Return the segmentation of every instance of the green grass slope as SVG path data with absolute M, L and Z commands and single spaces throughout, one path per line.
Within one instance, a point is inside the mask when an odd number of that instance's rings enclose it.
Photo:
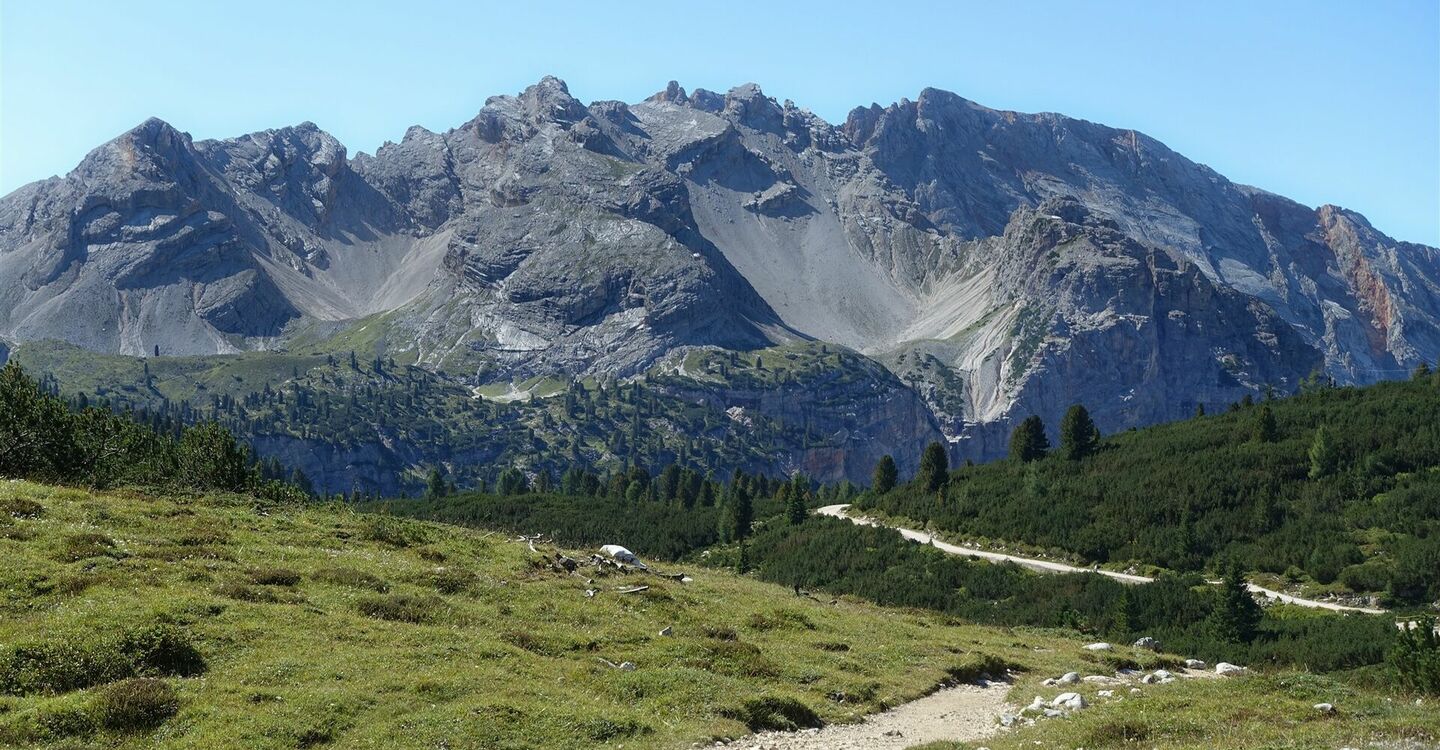
M 840 721 L 924 694 L 953 675 L 970 678 L 996 659 L 1059 668 L 1056 657 L 1033 650 L 1053 639 L 948 623 L 935 614 L 798 598 L 788 589 L 709 569 L 693 571 L 689 584 L 643 574 L 582 579 L 550 568 L 542 555 L 505 535 L 355 513 L 335 506 L 257 508 L 248 496 L 157 497 L 126 490 L 101 494 L 11 481 L 0 488 L 0 744 L 25 747 L 293 748 L 297 747 L 478 748 L 684 747 L 709 737 L 741 735 L 755 728 Z M 137 677 L 163 681 L 176 695 L 146 703 Z M 631 584 L 651 587 L 637 595 L 614 592 Z M 634 672 L 615 669 L 601 661 L 636 663 Z

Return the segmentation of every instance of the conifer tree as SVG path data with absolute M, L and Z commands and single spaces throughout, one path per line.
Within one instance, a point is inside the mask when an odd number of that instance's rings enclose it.
M 948 456 L 944 446 L 937 442 L 932 442 L 926 448 L 922 456 L 916 479 L 918 484 L 929 492 L 934 492 L 943 488 L 948 482 Z
M 871 489 L 877 495 L 882 495 L 891 491 L 896 485 L 898 478 L 898 471 L 894 460 L 891 455 L 886 454 L 879 459 L 873 472 Z
M 436 500 L 447 496 L 447 487 L 442 473 L 438 467 L 432 467 L 428 475 L 426 486 L 425 499 L 430 500 Z
M 1262 403 L 1257 413 L 1252 433 L 1252 441 L 1260 443 L 1275 442 L 1278 438 L 1278 427 L 1272 409 L 1268 403 Z
M 1061 453 L 1067 460 L 1079 460 L 1094 453 L 1098 448 L 1100 433 L 1087 411 L 1081 404 L 1075 404 L 1068 409 L 1061 422 Z
M 1263 612 L 1249 591 L 1238 565 L 1232 564 L 1228 569 L 1221 586 L 1220 600 L 1210 616 L 1209 623 L 1212 634 L 1219 640 L 1229 643 L 1248 643 L 1254 640 Z
M 1012 433 L 1010 444 L 1010 457 L 1021 462 L 1031 462 L 1044 457 L 1048 451 L 1050 446 L 1046 436 L 1043 423 L 1037 415 L 1031 415 L 1021 422 Z
M 1338 456 L 1329 430 L 1325 425 L 1321 425 L 1316 431 L 1314 438 L 1308 452 L 1310 463 L 1308 475 L 1310 479 L 1319 479 L 1331 474 L 1336 470 L 1338 463 Z

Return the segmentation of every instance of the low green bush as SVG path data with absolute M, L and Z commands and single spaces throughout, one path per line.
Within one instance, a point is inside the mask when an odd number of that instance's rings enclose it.
M 743 723 L 752 731 L 793 731 L 805 728 L 818 728 L 823 724 L 816 712 L 797 699 L 786 696 L 762 696 L 747 700 L 739 707 L 722 711 L 723 715 Z
M 153 678 L 134 678 L 111 684 L 100 690 L 95 699 L 95 712 L 103 726 L 108 729 L 120 731 L 136 731 L 154 728 L 175 715 L 179 709 L 179 701 L 175 689 L 164 680 Z
M 445 607 L 444 601 L 435 595 L 392 594 L 388 595 L 366 597 L 356 605 L 362 614 L 376 619 L 417 624 L 429 623 L 436 620 L 440 611 Z

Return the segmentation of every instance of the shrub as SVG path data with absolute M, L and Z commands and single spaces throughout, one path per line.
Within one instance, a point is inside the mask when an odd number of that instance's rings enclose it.
M 715 641 L 704 644 L 705 654 L 698 666 L 713 673 L 735 677 L 773 677 L 779 674 L 778 668 L 755 645 L 738 641 Z
M 367 540 L 378 542 L 396 547 L 409 547 L 421 544 L 427 540 L 424 530 L 416 524 L 381 515 L 370 515 L 365 518 L 362 528 L 362 537 Z
M 72 562 L 99 557 L 119 557 L 120 553 L 116 550 L 114 541 L 102 534 L 90 532 L 70 535 L 64 539 L 59 556 L 62 561 Z
M 790 609 L 776 609 L 768 613 L 754 613 L 747 620 L 747 625 L 755 630 L 766 631 L 774 629 L 802 629 L 813 630 L 816 626 L 804 613 Z
M 1387 661 L 1396 672 L 1400 684 L 1408 690 L 1440 695 L 1440 636 L 1436 632 L 1436 619 L 1428 616 L 1419 619 L 1414 626 L 1402 632 L 1396 642 L 1387 655 Z
M 271 589 L 258 587 L 237 582 L 227 582 L 215 587 L 214 592 L 218 595 L 243 602 L 272 604 L 283 603 L 292 603 L 296 601 L 294 593 L 288 596 L 282 596 L 282 592 L 277 592 Z
M 17 518 L 37 518 L 44 514 L 44 506 L 37 502 L 27 498 L 13 497 L 0 497 L 0 514 L 6 515 Z
M 133 667 L 118 649 L 107 648 L 102 644 L 77 640 L 50 640 L 12 646 L 0 658 L 0 692 L 16 695 L 40 693 L 62 693 L 120 679 L 133 674 Z
M 337 568 L 318 569 L 313 575 L 314 580 L 354 588 L 366 589 L 380 593 L 386 593 L 390 590 L 388 582 L 370 573 L 350 568 Z
M 1009 670 L 1023 671 L 1023 667 L 1011 663 L 1001 658 L 988 654 L 970 654 L 958 664 L 949 667 L 945 670 L 950 679 L 962 683 L 974 683 L 981 679 L 998 679 L 1004 677 Z
M 250 580 L 257 585 L 274 586 L 293 586 L 299 583 L 301 579 L 300 574 L 291 570 L 280 568 L 269 568 L 251 571 Z
M 425 581 L 437 591 L 443 594 L 456 594 L 474 591 L 477 587 L 480 579 L 475 573 L 465 570 L 449 568 L 437 568 L 425 577 Z
M 763 696 L 746 700 L 740 707 L 722 710 L 722 715 L 744 723 L 752 731 L 765 731 L 769 730 L 790 731 L 805 728 L 816 728 L 822 725 L 820 718 L 814 711 L 800 701 L 790 697 Z
M 433 595 L 391 594 L 392 595 L 365 597 L 356 605 L 362 614 L 376 619 L 417 624 L 432 622 L 435 618 L 438 611 L 445 606 L 443 600 Z
M 186 632 L 172 625 L 159 625 L 131 631 L 107 638 L 75 639 L 53 639 L 15 645 L 0 654 L 0 693 L 23 695 L 38 693 L 61 693 L 135 676 L 192 676 L 205 672 L 206 663 Z
M 152 678 L 126 679 L 102 688 L 96 698 L 95 710 L 103 726 L 109 729 L 121 731 L 133 731 L 155 728 L 178 712 L 179 702 L 174 688 L 164 680 Z
M 701 631 L 706 637 L 723 641 L 734 641 L 738 640 L 738 635 L 734 628 L 723 626 L 714 626 L 706 624 L 701 626 Z
M 193 643 L 189 633 L 173 625 L 162 624 L 130 632 L 121 638 L 118 645 L 119 650 L 133 665 L 137 674 L 188 677 L 205 673 L 207 666 L 205 660 Z

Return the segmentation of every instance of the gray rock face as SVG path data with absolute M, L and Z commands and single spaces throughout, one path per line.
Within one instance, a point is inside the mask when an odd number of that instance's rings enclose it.
M 528 376 L 641 375 L 670 352 L 696 346 L 741 349 L 810 338 L 841 344 L 880 361 L 894 373 L 866 408 L 802 415 L 861 433 L 877 447 L 851 455 L 794 457 L 826 478 L 864 478 L 873 456 L 943 434 L 957 458 L 998 456 L 1012 421 L 1035 412 L 1053 426 L 1070 403 L 1084 402 L 1105 431 L 1188 415 L 1199 404 L 1218 406 L 1271 385 L 1284 390 L 1317 369 L 1345 382 L 1371 382 L 1440 356 L 1440 249 L 1391 240 L 1354 213 L 1328 205 L 1315 210 L 1227 179 L 1141 134 L 1054 115 L 1001 112 L 931 88 L 889 107 L 859 108 L 837 127 L 748 83 L 723 94 L 671 85 L 642 103 L 580 103 L 557 78 L 547 78 L 516 96 L 493 96 L 471 121 L 442 134 L 415 127 L 370 155 L 356 155 L 312 124 L 199 143 L 153 119 L 95 150 L 69 175 L 28 185 L 0 200 L 0 336 L 16 342 L 56 337 L 99 352 L 197 354 L 277 347 L 304 331 L 339 330 L 365 317 L 393 352 L 409 351 L 419 364 L 480 383 Z M 712 392 L 704 397 L 745 399 L 756 408 L 794 411 L 795 400 Z

